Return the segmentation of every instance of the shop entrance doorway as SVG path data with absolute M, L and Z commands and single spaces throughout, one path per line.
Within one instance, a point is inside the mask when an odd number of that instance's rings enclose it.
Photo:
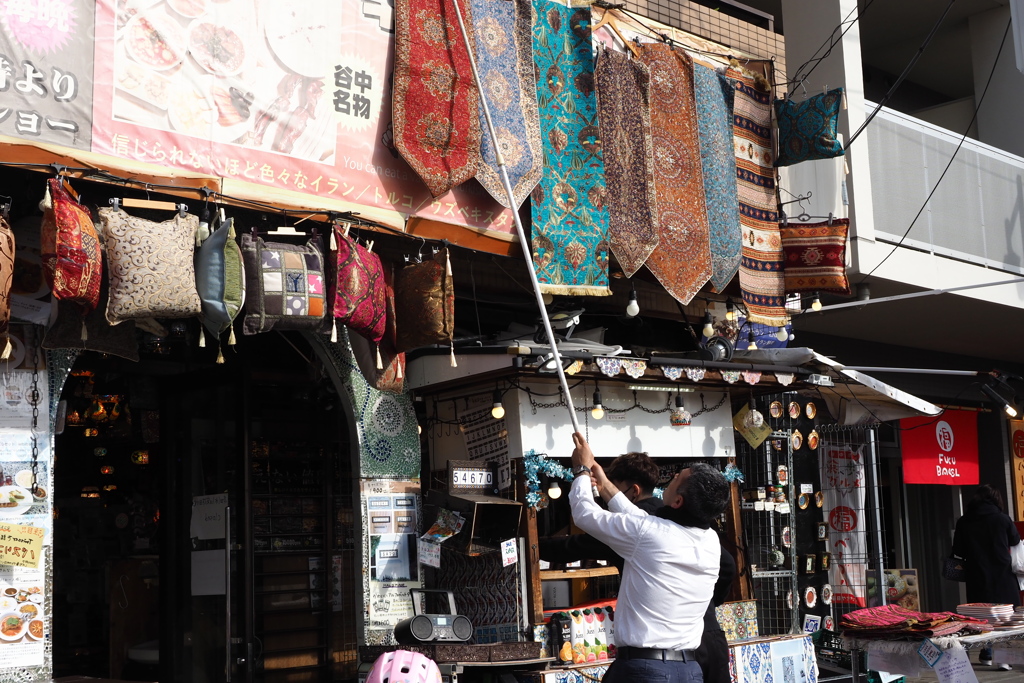
M 212 355 L 183 340 L 153 341 L 137 363 L 86 352 L 78 359 L 61 397 L 67 401 L 68 424 L 56 440 L 54 560 L 54 673 L 131 680 L 201 683 L 354 680 L 358 617 L 363 602 L 355 598 L 359 575 L 353 509 L 354 490 L 351 418 L 330 372 L 299 333 L 271 334 L 248 337 L 226 353 L 227 363 L 215 366 Z

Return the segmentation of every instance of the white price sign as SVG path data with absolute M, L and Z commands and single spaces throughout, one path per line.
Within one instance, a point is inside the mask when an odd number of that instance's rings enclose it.
M 513 538 L 502 542 L 501 547 L 503 566 L 508 566 L 517 563 L 518 561 L 517 539 Z

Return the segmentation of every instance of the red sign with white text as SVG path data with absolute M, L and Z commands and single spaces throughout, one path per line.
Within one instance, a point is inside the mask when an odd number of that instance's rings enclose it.
M 979 483 L 977 413 L 970 411 L 945 410 L 938 418 L 928 417 L 904 419 L 900 421 L 904 479 L 907 484 L 975 485 Z

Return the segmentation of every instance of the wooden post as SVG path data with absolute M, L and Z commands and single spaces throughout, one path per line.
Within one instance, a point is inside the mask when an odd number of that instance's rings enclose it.
M 745 575 L 747 570 L 746 558 L 743 549 L 743 535 L 742 522 L 740 514 L 740 492 L 738 483 L 734 481 L 731 485 L 730 503 L 726 510 L 726 532 L 729 536 L 736 551 L 735 557 L 737 566 L 737 581 L 733 583 L 729 597 L 730 601 L 751 599 L 752 595 L 750 577 Z
M 528 604 L 527 608 L 531 626 L 539 625 L 544 622 L 542 590 L 540 572 L 539 537 L 537 522 L 537 510 L 529 506 L 526 502 L 525 477 L 521 472 L 516 475 L 517 499 L 523 502 L 524 513 L 521 517 L 521 524 L 520 535 L 524 537 L 526 541 L 527 557 L 520 560 L 526 562 L 525 573 L 528 584 L 527 591 Z

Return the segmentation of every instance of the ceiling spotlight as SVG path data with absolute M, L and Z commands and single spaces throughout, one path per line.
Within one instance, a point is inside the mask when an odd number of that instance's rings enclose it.
M 706 311 L 704 316 L 702 333 L 705 338 L 711 338 L 714 334 L 713 320 L 710 311 Z
M 757 346 L 752 328 L 748 332 L 748 342 L 747 349 L 748 351 L 757 350 Z
M 816 293 L 812 300 L 811 305 L 811 309 L 816 312 L 822 310 L 822 305 L 819 297 Z
M 494 419 L 502 419 L 505 415 L 505 410 L 502 403 L 502 395 L 500 389 L 495 389 L 493 393 L 493 404 L 491 414 Z
M 1017 417 L 1018 412 L 1010 402 L 1009 402 L 988 385 L 981 385 L 981 391 L 994 402 L 1002 406 L 1004 411 L 1009 417 L 1013 418 Z
M 605 415 L 605 411 L 603 407 L 601 394 L 599 390 L 595 390 L 593 397 L 593 407 L 591 413 L 592 417 L 596 420 L 602 419 Z
M 635 289 L 630 292 L 628 303 L 626 309 L 626 314 L 628 318 L 633 318 L 639 315 L 640 309 L 637 299 L 637 295 Z
M 776 332 L 775 336 L 778 341 L 783 342 L 787 341 L 789 335 L 787 331 L 785 326 L 780 326 Z

